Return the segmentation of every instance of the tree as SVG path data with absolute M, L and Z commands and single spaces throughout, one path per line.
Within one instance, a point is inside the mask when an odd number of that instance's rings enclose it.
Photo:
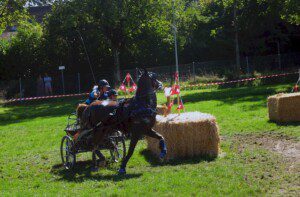
M 107 39 L 110 48 L 114 58 L 115 71 L 114 74 L 115 78 L 115 82 L 120 82 L 120 53 L 126 46 L 128 42 L 127 41 L 132 39 L 135 35 L 141 32 L 147 25 L 151 18 L 150 17 L 153 12 L 153 6 L 149 0 L 143 0 L 139 1 L 129 0 L 121 1 L 123 0 L 106 0 L 102 1 L 90 0 L 87 4 L 88 8 L 93 8 L 90 12 L 98 27 L 99 32 Z
M 300 9 L 300 4 L 298 0 L 284 0 L 283 3 L 283 9 L 281 13 L 282 18 L 293 24 L 300 25 L 300 15 L 299 11 Z
M 7 48 L 5 52 L 5 60 L 6 66 L 9 66 L 9 72 L 5 75 L 11 79 L 14 78 L 25 77 L 25 78 L 34 76 L 40 72 L 41 67 L 43 60 L 44 55 L 42 53 L 42 42 L 41 38 L 42 34 L 42 29 L 39 24 L 35 23 L 23 22 L 19 24 L 18 31 L 16 35 L 12 37 Z
M 88 52 L 91 57 L 100 56 L 94 52 L 101 48 L 104 52 L 100 55 L 113 57 L 113 70 L 115 82 L 120 81 L 120 57 L 127 59 L 121 63 L 124 65 L 126 60 L 132 59 L 133 61 L 142 57 L 141 51 L 142 44 L 146 44 L 143 39 L 147 40 L 147 44 L 154 45 L 149 42 L 154 40 L 159 44 L 166 40 L 170 40 L 169 32 L 170 26 L 162 27 L 169 22 L 158 19 L 161 12 L 168 13 L 160 8 L 161 2 L 154 2 L 146 0 L 136 2 L 132 0 L 122 1 L 117 0 L 111 1 L 83 0 L 85 1 L 76 0 L 71 2 L 62 2 L 54 4 L 53 14 L 46 23 L 46 27 L 45 36 L 46 40 L 53 40 L 47 44 L 54 46 L 49 48 L 55 48 L 56 56 L 60 53 L 60 58 L 53 59 L 62 59 L 67 56 L 65 53 L 69 47 L 75 43 L 82 48 L 82 44 L 78 38 L 82 36 L 84 38 Z M 91 46 L 95 46 L 94 50 L 91 50 Z M 54 47 L 55 42 L 59 47 Z M 93 60 L 97 58 L 90 58 Z
M 0 1 L 0 36 L 6 28 L 10 26 L 13 26 L 17 24 L 21 21 L 23 21 L 27 19 L 28 17 L 26 10 L 24 7 L 24 6 L 26 2 L 25 0 L 4 0 Z

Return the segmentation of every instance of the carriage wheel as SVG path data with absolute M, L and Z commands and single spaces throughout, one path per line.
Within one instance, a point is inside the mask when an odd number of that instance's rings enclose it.
M 115 137 L 111 138 L 111 142 L 113 146 L 110 150 L 111 158 L 113 162 L 118 162 L 122 160 L 126 155 L 125 137 L 120 131 L 116 131 L 114 136 Z
M 61 156 L 62 162 L 64 166 L 66 169 L 70 169 L 74 168 L 76 161 L 76 154 L 74 148 L 74 141 L 69 136 L 65 136 L 62 138 L 60 152 L 61 150 Z

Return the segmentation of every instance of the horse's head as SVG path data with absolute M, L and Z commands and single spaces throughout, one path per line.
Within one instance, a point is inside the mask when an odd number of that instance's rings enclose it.
M 157 79 L 157 74 L 153 72 L 149 72 L 149 77 L 151 78 L 152 82 L 152 87 L 156 90 L 160 90 L 164 87 L 163 86 L 162 82 Z
M 157 79 L 157 75 L 154 73 L 153 72 L 149 72 L 145 69 L 141 70 L 138 70 L 139 74 L 138 84 L 137 95 L 140 93 L 144 93 L 142 94 L 149 93 L 155 93 L 153 92 L 159 89 L 162 89 L 162 82 L 161 82 Z

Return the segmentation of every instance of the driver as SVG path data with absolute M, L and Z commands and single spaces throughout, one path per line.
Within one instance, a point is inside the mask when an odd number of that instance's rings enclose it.
M 103 79 L 99 81 L 100 96 L 99 96 L 98 100 L 104 100 L 108 99 L 108 90 L 110 87 L 110 86 L 107 80 Z

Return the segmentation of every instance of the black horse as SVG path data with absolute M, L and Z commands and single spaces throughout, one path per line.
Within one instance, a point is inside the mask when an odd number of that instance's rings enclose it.
M 151 73 L 145 69 L 140 71 L 140 75 L 135 96 L 129 100 L 118 103 L 96 102 L 87 107 L 83 114 L 83 121 L 85 125 L 90 125 L 87 127 L 92 127 L 96 125 L 101 121 L 105 121 L 104 125 L 109 126 L 111 125 L 111 129 L 107 130 L 108 132 L 117 129 L 130 136 L 130 145 L 127 154 L 123 160 L 119 172 L 121 174 L 126 174 L 126 166 L 133 153 L 137 143 L 143 136 L 148 136 L 160 140 L 159 145 L 161 150 L 160 157 L 162 159 L 164 158 L 167 152 L 165 141 L 162 135 L 153 130 L 156 120 L 156 109 L 157 105 L 156 90 L 162 87 L 162 83 L 158 81 L 155 74 Z M 97 150 L 97 146 L 103 141 L 105 131 L 101 130 L 101 126 L 97 129 L 95 129 L 93 136 L 94 140 L 95 152 L 99 158 L 103 158 L 103 155 Z M 113 116 L 112 113 L 107 113 L 114 111 Z

